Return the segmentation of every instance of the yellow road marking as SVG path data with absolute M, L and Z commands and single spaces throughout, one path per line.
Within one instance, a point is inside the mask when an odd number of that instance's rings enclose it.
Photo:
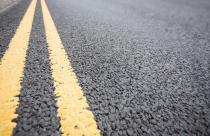
M 77 78 L 72 68 L 67 56 L 61 40 L 55 26 L 47 6 L 45 0 L 41 0 L 42 10 L 45 29 L 48 46 L 49 53 L 49 57 L 51 61 L 52 65 L 51 67 L 52 71 L 52 75 L 54 79 L 55 91 L 56 95 L 59 96 L 57 100 L 58 108 L 58 115 L 61 119 L 61 130 L 64 135 L 71 136 L 91 136 L 100 135 L 100 131 L 97 127 L 94 117 L 91 111 L 88 110 L 88 105 L 86 99 L 80 86 L 79 86 Z
M 19 93 L 21 87 L 20 82 L 22 75 L 23 77 L 23 72 L 26 54 L 27 49 L 28 47 L 28 43 L 32 26 L 34 15 L 36 3 L 36 0 L 32 0 L 32 1 L 25 14 L 17 29 L 15 34 L 9 44 L 9 47 L 2 59 L 0 63 L 0 136 L 5 136 L 12 135 L 13 128 L 17 125 L 11 120 L 17 117 L 15 113 L 18 103 L 18 98 L 16 97 Z

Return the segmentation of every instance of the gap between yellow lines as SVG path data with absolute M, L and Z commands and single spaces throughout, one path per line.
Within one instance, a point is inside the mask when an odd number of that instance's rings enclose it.
M 32 1 L 25 14 L 17 29 L 15 34 L 11 40 L 8 46 L 9 47 L 7 51 L 5 53 L 0 63 L 0 136 L 7 136 L 12 135 L 13 128 L 16 126 L 16 123 L 12 122 L 12 119 L 16 118 L 17 116 L 15 113 L 18 103 L 18 97 L 15 96 L 19 95 L 19 92 L 21 87 L 20 82 L 21 78 L 23 75 L 23 71 L 25 62 L 26 52 L 28 47 L 29 39 L 33 21 L 36 3 L 37 2 L 36 0 L 32 0 Z
M 72 136 L 91 136 L 100 135 L 100 131 L 97 127 L 96 122 L 93 115 L 91 111 L 88 110 L 88 106 L 87 101 L 80 86 L 79 86 L 77 78 L 72 68 L 67 56 L 61 40 L 55 26 L 47 6 L 45 0 L 41 0 L 41 4 L 43 15 L 45 30 L 49 53 L 49 57 L 51 62 L 52 76 L 54 79 L 55 92 L 56 96 L 59 96 L 57 100 L 58 108 L 58 115 L 61 119 L 60 124 L 61 122 L 61 130 L 63 135 Z

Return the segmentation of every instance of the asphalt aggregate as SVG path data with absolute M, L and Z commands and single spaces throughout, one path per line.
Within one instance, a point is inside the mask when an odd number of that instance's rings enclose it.
M 62 42 L 90 106 L 90 109 L 93 113 L 98 126 L 103 136 L 163 136 L 173 135 L 188 136 L 210 136 L 210 0 L 204 0 L 98 0 L 46 0 L 47 4 L 61 38 Z M 61 134 L 59 119 L 57 115 L 56 97 L 54 93 L 53 80 L 51 74 L 50 66 L 40 5 L 40 0 L 36 7 L 36 12 L 29 44 L 20 95 L 20 104 L 17 110 L 18 118 L 13 120 L 18 124 L 12 133 L 16 136 L 48 136 L 56 136 Z M 29 2 L 25 0 L 10 10 L 0 14 L 0 58 L 2 57 L 13 34 Z
M 21 84 L 22 88 L 19 97 L 19 105 L 16 111 L 18 117 L 14 120 L 17 124 L 13 132 L 13 135 L 18 136 L 58 136 L 61 134 L 60 130 L 60 126 L 59 119 L 57 116 L 57 108 L 56 101 L 54 93 L 54 89 L 53 80 L 51 75 L 50 64 L 49 60 L 44 28 L 42 15 L 40 2 L 39 0 L 36 6 L 36 10 L 29 43 L 29 47 L 27 53 L 26 63 L 24 71 L 24 76 L 23 80 Z
M 8 45 L 17 28 L 27 8 L 30 3 L 30 0 L 23 0 L 25 1 L 21 1 L 16 5 L 12 7 L 4 12 L 0 13 L 0 59 L 2 58 L 5 52 L 8 47 Z
M 68 55 L 90 105 L 91 109 L 94 114 L 102 135 L 118 135 L 123 136 L 127 135 L 131 136 L 140 135 L 150 136 L 165 135 L 198 135 L 206 136 L 210 135 L 210 47 L 210 1 L 206 0 L 171 0 L 167 1 L 163 0 L 87 0 L 80 1 L 74 0 L 52 0 L 47 2 L 52 15 Z

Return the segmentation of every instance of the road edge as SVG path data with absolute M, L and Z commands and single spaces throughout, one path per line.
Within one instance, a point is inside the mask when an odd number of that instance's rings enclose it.
M 14 2 L 12 2 L 7 6 L 2 9 L 0 9 L 0 15 L 9 10 L 13 7 L 15 6 L 22 1 L 24 0 L 18 0 Z

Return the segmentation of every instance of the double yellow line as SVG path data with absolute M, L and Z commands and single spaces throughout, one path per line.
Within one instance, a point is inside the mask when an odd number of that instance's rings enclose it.
M 69 60 L 64 49 L 63 45 L 49 11 L 45 2 L 45 0 L 41 0 L 41 4 L 43 15 L 44 24 L 48 46 L 49 55 L 51 63 L 52 76 L 54 80 L 55 92 L 56 96 L 60 96 L 57 98 L 58 112 L 58 116 L 62 119 L 60 120 L 61 126 L 61 130 L 63 135 L 70 136 L 89 136 L 100 135 L 100 131 L 97 127 L 96 122 L 93 115 L 91 111 L 88 110 L 88 104 L 86 99 L 80 86 L 79 86 L 77 78 L 72 68 Z M 37 0 L 32 0 L 32 1 L 23 18 L 15 34 L 9 44 L 9 47 L 2 59 L 0 63 L 0 136 L 5 136 L 12 135 L 13 130 L 16 125 L 12 120 L 18 116 L 15 113 L 16 109 L 18 105 L 18 97 L 15 97 L 18 95 L 21 88 L 20 82 L 23 75 L 23 71 L 25 62 L 26 54 L 29 42 L 29 39 L 33 21 L 35 10 Z

